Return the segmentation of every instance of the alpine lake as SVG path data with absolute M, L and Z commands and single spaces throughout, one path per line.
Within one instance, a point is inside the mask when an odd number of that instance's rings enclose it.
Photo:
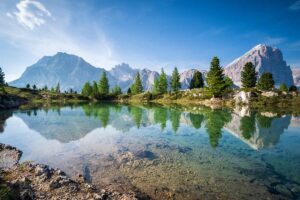
M 233 109 L 213 109 L 206 107 L 181 107 L 175 106 L 107 104 L 79 104 L 63 106 L 43 106 L 32 108 L 7 111 L 0 111 L 0 142 L 14 146 L 24 152 L 20 162 L 30 161 L 36 163 L 46 164 L 53 168 L 59 168 L 66 172 L 70 177 L 74 177 L 78 174 L 83 174 L 86 180 L 100 188 L 104 187 L 124 192 L 131 190 L 139 192 L 152 199 L 300 199 L 300 117 L 296 116 L 279 114 L 275 112 L 258 112 L 245 107 Z

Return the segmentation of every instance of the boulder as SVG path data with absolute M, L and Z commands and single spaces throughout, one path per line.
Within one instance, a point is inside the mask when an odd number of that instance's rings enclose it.
M 22 153 L 21 151 L 9 145 L 1 144 L 0 145 L 0 169 L 5 169 L 10 168 L 16 165 L 19 161 L 21 157 Z
M 250 92 L 241 91 L 237 93 L 234 97 L 235 103 L 238 104 L 249 104 L 250 100 L 253 95 L 253 94 L 254 93 Z
M 261 95 L 267 97 L 271 97 L 278 96 L 278 93 L 277 93 L 273 91 L 268 91 L 266 92 L 262 92 Z

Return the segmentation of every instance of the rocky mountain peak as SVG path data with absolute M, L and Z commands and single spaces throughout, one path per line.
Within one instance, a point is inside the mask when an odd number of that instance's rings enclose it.
M 241 72 L 244 66 L 248 62 L 252 62 L 255 66 L 259 76 L 264 72 L 268 72 L 272 73 L 276 84 L 285 83 L 289 86 L 293 84 L 292 72 L 290 68 L 283 59 L 282 52 L 277 48 L 276 48 L 262 44 L 259 44 L 246 53 L 242 56 L 236 59 L 225 67 L 224 71 L 225 75 L 229 76 L 233 81 L 236 85 L 241 86 Z

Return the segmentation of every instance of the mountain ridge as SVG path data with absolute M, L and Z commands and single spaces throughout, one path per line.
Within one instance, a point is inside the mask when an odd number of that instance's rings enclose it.
M 145 68 L 141 69 L 136 69 L 125 63 L 121 63 L 108 70 L 96 67 L 92 65 L 79 56 L 62 52 L 58 52 L 52 56 L 45 56 L 40 59 L 34 64 L 26 68 L 26 69 L 19 79 L 10 82 L 10 85 L 20 87 L 25 87 L 28 83 L 31 85 L 35 84 L 37 87 L 41 88 L 46 85 L 50 88 L 56 86 L 59 81 L 62 91 L 72 89 L 80 92 L 83 85 L 86 81 L 92 82 L 95 81 L 99 82 L 102 72 L 106 71 L 109 82 L 111 88 L 117 85 L 121 87 L 122 91 L 126 92 L 133 82 L 137 72 L 140 72 L 143 86 L 145 90 L 152 90 L 154 85 L 154 80 L 159 76 L 159 72 Z M 236 85 L 240 86 L 240 74 L 246 62 L 251 62 L 255 65 L 258 75 L 265 71 L 272 72 L 277 85 L 284 81 L 288 86 L 292 85 L 297 78 L 293 77 L 291 68 L 286 63 L 280 50 L 267 45 L 259 44 L 254 47 L 241 56 L 234 60 L 224 68 L 224 74 L 230 77 Z M 180 73 L 180 80 L 182 89 L 189 89 L 189 84 L 195 72 L 200 71 L 203 75 L 204 81 L 207 73 L 207 70 L 195 69 L 189 69 Z M 168 82 L 170 82 L 171 76 L 167 75 Z

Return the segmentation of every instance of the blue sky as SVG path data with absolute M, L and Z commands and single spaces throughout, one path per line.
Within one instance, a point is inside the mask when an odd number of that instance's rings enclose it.
M 0 0 L 0 65 L 6 73 L 8 81 L 19 77 L 26 67 L 34 63 L 44 55 L 52 55 L 59 51 L 75 54 L 80 56 L 95 66 L 109 69 L 120 62 L 125 62 L 136 68 L 148 68 L 158 70 L 163 66 L 169 73 L 176 65 L 180 71 L 190 68 L 208 69 L 212 56 L 219 56 L 224 67 L 233 60 L 260 43 L 271 45 L 281 49 L 287 63 L 293 67 L 300 67 L 300 0 L 273 0 L 231 1 L 211 0 L 207 1 L 171 0 L 121 0 L 117 1 L 111 0 L 83 0 L 79 1 L 67 0 Z

